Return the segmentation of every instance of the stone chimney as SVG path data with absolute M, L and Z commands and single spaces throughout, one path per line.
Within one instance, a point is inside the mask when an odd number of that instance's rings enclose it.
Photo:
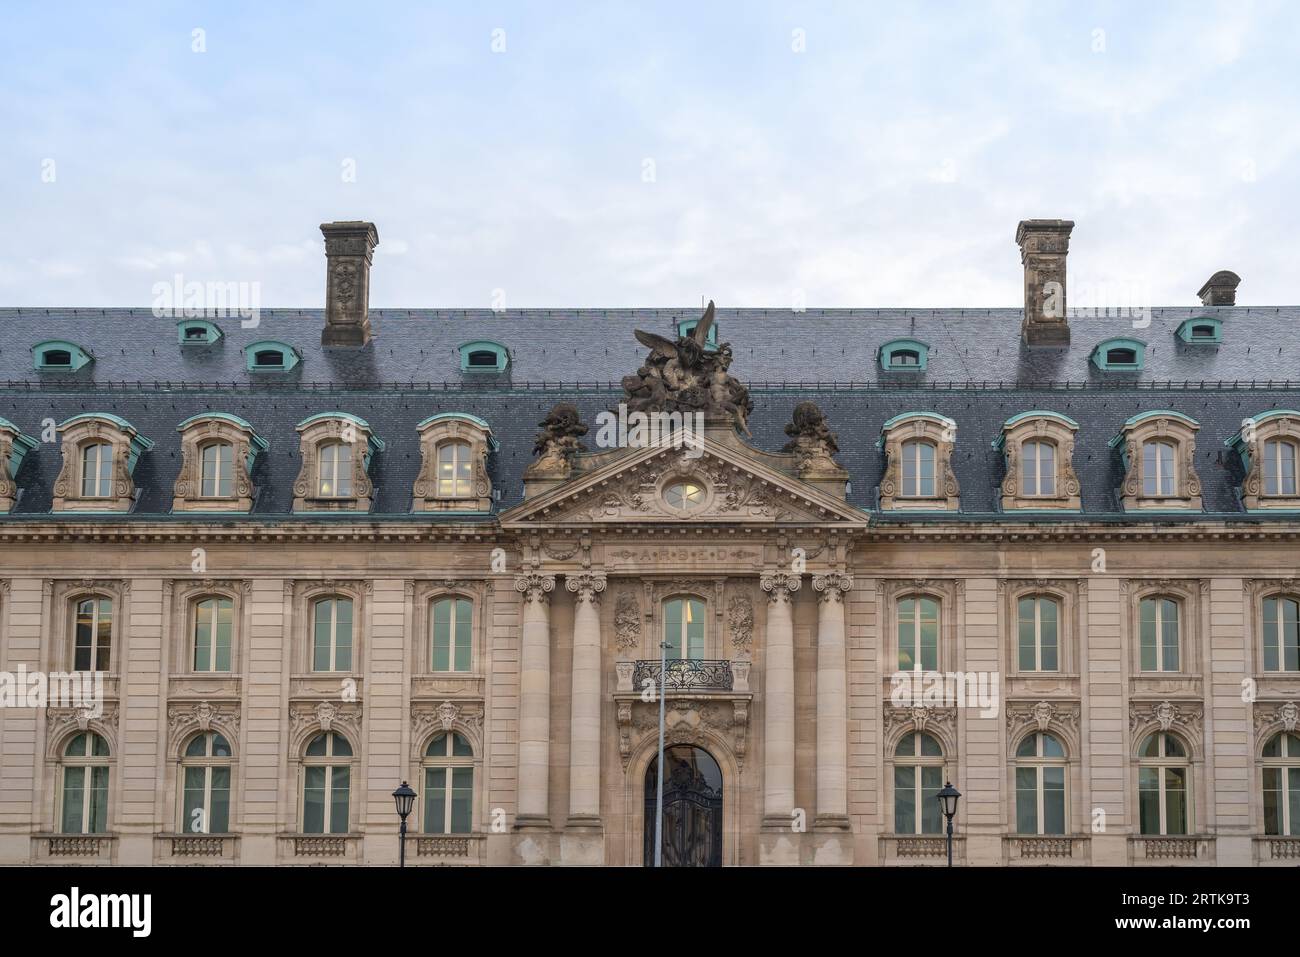
M 327 266 L 326 320 L 321 339 L 323 346 L 344 347 L 364 347 L 371 339 L 368 309 L 370 269 L 374 248 L 378 243 L 378 234 L 374 223 L 356 221 L 322 223 L 320 227 L 325 239 Z
M 1241 280 L 1239 276 L 1230 270 L 1221 270 L 1212 275 L 1197 293 L 1204 306 L 1235 306 L 1236 290 Z
M 1022 337 L 1029 346 L 1060 347 L 1069 345 L 1070 335 L 1066 311 L 1066 261 L 1073 221 L 1055 220 L 1024 220 L 1019 223 L 1015 239 L 1020 248 L 1024 273 L 1024 315 L 1022 325 Z

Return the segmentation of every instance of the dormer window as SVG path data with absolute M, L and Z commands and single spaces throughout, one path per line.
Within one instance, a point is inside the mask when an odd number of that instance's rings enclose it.
M 507 348 L 496 342 L 484 340 L 462 344 L 459 348 L 462 372 L 475 373 L 492 373 L 505 371 L 509 363 L 509 354 Z
M 61 437 L 63 464 L 55 483 L 52 510 L 56 512 L 80 510 L 126 512 L 133 506 L 136 491 L 132 476 L 139 457 L 154 447 L 154 443 L 142 435 L 126 420 L 108 413 L 86 413 L 67 420 L 56 428 Z
M 300 448 L 302 463 L 298 477 L 294 484 L 294 511 L 369 511 L 373 503 L 374 486 L 368 474 L 374 454 L 384 451 L 384 443 L 374 435 L 368 423 L 348 413 L 330 412 L 313 416 L 298 424 L 297 429 L 301 436 Z
M 1210 344 L 1217 344 L 1222 342 L 1222 323 L 1219 319 L 1211 317 L 1199 317 L 1186 320 L 1178 327 L 1177 334 L 1181 340 L 1191 345 Z
M 1144 368 L 1145 343 L 1132 339 L 1114 339 L 1099 343 L 1092 355 L 1092 360 L 1098 368 L 1104 371 L 1136 371 Z
M 204 320 L 185 320 L 177 324 L 179 344 L 183 346 L 192 345 L 207 345 L 217 342 L 223 335 L 219 327 L 214 323 Z
M 255 491 L 251 476 L 257 456 L 268 448 L 268 443 L 257 434 L 250 423 L 238 416 L 229 413 L 213 412 L 193 416 L 180 423 L 176 430 L 181 433 L 182 465 L 173 489 L 173 511 L 246 512 L 251 511 Z
M 413 511 L 466 511 L 485 512 L 491 509 L 492 487 L 487 468 L 488 455 L 499 447 L 486 422 L 480 418 L 466 413 L 448 412 L 429 417 L 417 426 L 420 439 L 422 465 L 413 488 Z
M 697 326 L 700 319 L 690 319 L 677 321 L 677 333 L 679 337 L 689 337 Z M 706 339 L 706 345 L 712 347 L 717 345 L 719 332 L 719 326 L 716 321 L 709 327 Z
M 1149 509 L 1200 510 L 1202 505 L 1200 480 L 1194 467 L 1195 436 L 1200 426 L 1195 420 L 1178 412 L 1157 410 L 1131 417 L 1108 445 L 1120 449 L 1125 472 L 1123 483 L 1119 493 L 1126 511 Z
M 73 343 L 61 340 L 50 340 L 37 345 L 32 348 L 34 368 L 39 371 L 76 371 L 92 361 L 92 357 L 85 350 Z
M 1248 511 L 1273 509 L 1300 510 L 1300 412 L 1283 409 L 1261 413 L 1244 420 L 1240 430 L 1224 443 L 1238 453 L 1245 472 L 1240 491 L 1242 503 Z
M 880 346 L 879 359 L 882 369 L 886 371 L 925 371 L 928 361 L 928 354 L 930 347 L 925 343 L 916 340 L 901 339 L 888 342 Z
M 248 372 L 280 372 L 292 370 L 301 360 L 294 348 L 284 343 L 272 341 L 261 341 L 246 347 L 245 352 Z
M 881 509 L 922 509 L 955 510 L 959 507 L 959 488 L 951 467 L 951 461 L 956 435 L 956 422 L 941 415 L 925 412 L 912 412 L 897 416 L 884 423 L 877 447 L 885 450 L 886 466 L 879 490 Z

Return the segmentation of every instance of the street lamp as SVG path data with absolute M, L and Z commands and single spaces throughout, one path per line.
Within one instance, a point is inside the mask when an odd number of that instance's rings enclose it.
M 417 794 L 404 780 L 399 787 L 392 794 L 400 820 L 399 867 L 404 867 L 405 859 L 405 840 L 407 829 L 407 818 L 411 812 Z
M 940 804 L 941 810 L 947 821 L 947 846 L 948 866 L 952 867 L 953 855 L 953 818 L 956 812 L 958 801 L 961 796 L 960 792 L 952 786 L 950 781 L 935 795 Z

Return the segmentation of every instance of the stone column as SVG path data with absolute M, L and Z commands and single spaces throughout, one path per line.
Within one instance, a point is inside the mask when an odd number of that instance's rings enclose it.
M 771 573 L 763 576 L 759 582 L 769 599 L 766 628 L 766 647 L 764 671 L 765 728 L 764 761 L 764 824 L 789 829 L 794 803 L 795 716 L 793 622 L 791 602 L 793 593 L 800 588 L 800 577 L 783 573 Z
M 819 595 L 817 650 L 816 745 L 816 826 L 846 828 L 848 824 L 847 806 L 847 711 L 846 635 L 844 596 L 852 587 L 852 577 L 843 574 L 832 573 L 813 577 L 813 588 Z
M 569 826 L 599 826 L 600 802 L 601 648 L 599 597 L 606 587 L 604 575 L 583 573 L 566 577 L 566 588 L 575 595 L 572 674 Z
M 549 593 L 554 590 L 555 576 L 532 573 L 516 578 L 515 589 L 524 595 L 521 647 L 518 808 L 517 822 L 520 827 L 549 827 L 548 786 L 550 727 L 550 648 Z

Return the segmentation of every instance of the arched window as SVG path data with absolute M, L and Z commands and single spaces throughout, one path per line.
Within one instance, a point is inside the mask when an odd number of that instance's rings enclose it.
M 1177 446 L 1173 442 L 1158 440 L 1151 440 L 1143 443 L 1143 494 L 1152 497 L 1173 496 L 1177 487 L 1175 459 Z
M 895 750 L 894 783 L 895 832 L 899 834 L 940 834 L 942 829 L 942 813 L 936 796 L 943 785 L 943 753 L 940 744 L 933 736 L 923 732 L 914 732 L 904 735 Z
M 1300 672 L 1300 602 L 1296 598 L 1284 596 L 1274 596 L 1263 599 L 1263 637 L 1264 671 Z
M 1027 596 L 1018 599 L 1018 670 L 1024 671 L 1056 672 L 1059 668 L 1059 637 L 1060 605 L 1055 599 L 1044 596 Z
M 467 739 L 459 733 L 453 731 L 436 735 L 426 750 L 424 760 L 424 796 L 423 829 L 426 834 L 464 834 L 472 831 L 473 787 L 474 782 L 473 751 Z
M 470 445 L 465 442 L 453 441 L 443 443 L 438 446 L 438 483 L 437 496 L 445 498 L 470 497 L 472 488 Z
M 77 602 L 74 632 L 74 671 L 109 671 L 111 666 L 112 622 L 112 599 L 102 596 L 91 596 Z
M 1262 475 L 1265 495 L 1278 496 L 1295 496 L 1297 492 L 1297 459 L 1295 443 L 1287 440 L 1273 439 L 1264 442 L 1262 469 Z
M 432 604 L 431 627 L 431 670 L 438 672 L 467 672 L 471 670 L 472 630 L 472 602 L 466 598 L 448 597 L 435 600 Z
M 231 599 L 217 596 L 200 600 L 195 605 L 193 653 L 193 671 L 198 672 L 229 672 L 231 668 L 231 658 L 233 615 L 233 603 Z
M 95 498 L 106 498 L 112 495 L 112 486 L 113 446 L 106 443 L 90 443 L 83 446 L 81 452 L 81 479 L 82 497 Z
M 1139 620 L 1140 666 L 1141 671 L 1164 672 L 1177 672 L 1180 667 L 1180 639 L 1179 606 L 1177 601 L 1169 597 L 1154 596 L 1141 599 Z
M 933 497 L 935 493 L 935 446 L 931 443 L 918 440 L 910 440 L 903 443 L 901 449 L 901 464 L 902 482 L 901 497 Z
M 898 667 L 900 671 L 937 671 L 939 664 L 939 603 L 934 599 L 922 596 L 908 596 L 898 600 Z
M 232 489 L 232 464 L 233 448 L 228 442 L 214 442 L 201 447 L 201 472 L 200 493 L 201 497 L 230 497 Z
M 1015 766 L 1016 808 L 1016 833 L 1023 835 L 1060 835 L 1066 833 L 1066 788 L 1067 768 L 1064 749 L 1057 736 L 1044 732 L 1036 732 L 1025 737 L 1017 748 Z
M 1022 479 L 1021 494 L 1025 496 L 1042 496 L 1049 497 L 1055 495 L 1056 464 L 1055 459 L 1055 445 L 1050 442 L 1038 440 L 1028 440 L 1021 444 Z
M 346 834 L 349 828 L 350 770 L 353 754 L 351 746 L 345 738 L 335 732 L 323 732 L 316 735 L 307 747 L 304 758 L 302 822 L 304 834 Z
M 1272 835 L 1300 836 L 1300 735 L 1281 731 L 1267 742 L 1263 750 L 1263 802 L 1265 834 Z
M 229 818 L 232 754 L 228 741 L 222 734 L 213 731 L 196 734 L 189 742 L 182 757 L 182 813 L 181 830 L 192 833 L 229 833 Z
M 1183 835 L 1188 833 L 1189 768 L 1186 747 L 1176 735 L 1166 732 L 1155 732 L 1147 736 L 1139 749 L 1138 794 L 1140 833 L 1144 835 Z
M 62 801 L 60 818 L 61 832 L 68 834 L 97 834 L 106 832 L 109 789 L 109 748 L 104 738 L 94 732 L 86 731 L 75 736 L 65 748 L 62 764 Z
M 316 600 L 312 607 L 312 633 L 313 637 L 312 656 L 312 670 L 318 672 L 349 672 L 352 668 L 353 632 L 353 601 L 344 597 L 327 597 Z
M 664 605 L 664 640 L 667 644 L 666 659 L 703 659 L 705 640 L 705 606 L 703 601 L 696 598 L 682 597 L 668 600 Z
M 318 474 L 317 493 L 320 498 L 352 498 L 352 447 L 348 444 L 337 442 L 330 442 L 321 444 L 318 451 Z

